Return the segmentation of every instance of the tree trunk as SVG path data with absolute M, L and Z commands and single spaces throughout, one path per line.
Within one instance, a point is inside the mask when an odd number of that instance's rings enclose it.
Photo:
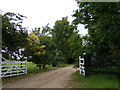
M 56 64 L 54 63 L 51 64 L 53 65 L 51 66 L 56 67 Z
M 43 65 L 43 69 L 45 69 L 45 66 L 47 65 Z
M 41 64 L 38 66 L 41 71 Z

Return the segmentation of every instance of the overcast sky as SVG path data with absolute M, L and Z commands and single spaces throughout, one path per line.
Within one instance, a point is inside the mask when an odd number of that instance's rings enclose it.
M 47 25 L 49 22 L 49 26 L 52 28 L 54 25 L 56 20 L 61 20 L 63 16 L 64 17 L 68 16 L 69 23 L 70 21 L 71 23 L 74 18 L 71 15 L 73 14 L 73 10 L 75 10 L 79 7 L 77 7 L 77 2 L 76 4 L 75 0 L 1 0 L 0 3 L 0 11 L 1 9 L 4 13 L 6 12 L 10 12 L 19 13 L 27 17 L 23 22 L 23 26 L 28 27 L 29 27 L 29 29 L 37 27 L 41 27 Z M 88 31 L 84 29 L 84 25 L 79 25 L 80 34 L 81 34 L 85 35 L 87 32 Z

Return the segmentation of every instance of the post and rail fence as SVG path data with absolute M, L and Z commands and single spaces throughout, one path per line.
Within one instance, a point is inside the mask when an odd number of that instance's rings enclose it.
M 120 78 L 120 58 L 118 57 L 99 57 L 87 55 L 84 55 L 84 58 L 81 58 L 79 55 L 79 62 L 80 74 L 86 76 L 90 74 L 91 72 L 100 73 L 106 73 L 119 75 Z

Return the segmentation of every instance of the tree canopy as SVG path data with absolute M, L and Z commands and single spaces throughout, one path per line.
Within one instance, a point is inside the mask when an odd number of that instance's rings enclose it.
M 91 3 L 85 2 L 81 2 L 78 0 L 76 0 L 79 7 L 80 8 L 76 10 L 74 15 L 73 15 L 76 19 L 72 22 L 74 22 L 74 25 L 78 25 L 79 23 L 84 24 L 86 28 L 88 28 L 88 46 L 86 47 L 89 47 L 88 52 L 89 50 L 92 51 L 88 54 L 95 54 L 101 56 L 120 56 L 119 51 L 120 53 L 120 45 L 119 41 L 120 35 L 120 3 L 114 2 L 115 3 L 107 2 L 102 2 L 96 3 L 98 2 Z
M 7 58 L 9 58 L 9 55 L 12 59 L 12 57 L 16 58 L 22 56 L 23 56 L 21 59 L 25 56 L 24 55 L 20 55 L 22 54 L 18 51 L 23 48 L 24 48 L 26 43 L 27 43 L 27 40 L 25 39 L 28 35 L 26 28 L 23 28 L 21 24 L 22 24 L 23 18 L 27 18 L 25 16 L 18 14 L 7 12 L 9 13 L 4 13 L 6 14 L 2 15 L 2 50 L 4 51 L 2 55 Z M 16 55 L 17 53 L 17 57 Z
M 56 45 L 56 48 L 57 50 L 62 52 L 62 54 L 64 54 L 66 58 L 66 62 L 70 63 L 73 62 L 72 59 L 71 54 L 72 56 L 72 53 L 69 42 L 68 41 L 71 36 L 72 36 L 74 29 L 72 25 L 70 25 L 68 19 L 67 21 L 67 17 L 63 18 L 61 19 L 63 20 L 60 20 L 56 21 L 54 26 L 53 33 L 53 39 Z
M 75 66 L 78 66 L 78 58 L 79 56 L 83 56 L 83 52 L 84 53 L 91 55 L 95 55 L 103 57 L 107 56 L 108 57 L 113 56 L 117 57 L 120 56 L 120 40 L 119 42 L 120 34 L 120 3 L 100 2 L 95 3 L 97 2 L 92 3 L 88 2 L 80 2 L 80 0 L 76 0 L 77 3 L 79 8 L 74 12 L 73 17 L 75 17 L 71 25 L 67 17 L 63 17 L 61 20 L 57 20 L 53 28 L 50 28 L 48 23 L 45 27 L 40 28 L 38 27 L 32 30 L 33 31 L 29 34 L 28 35 L 27 29 L 22 27 L 22 24 L 23 18 L 27 18 L 25 16 L 18 14 L 8 12 L 3 15 L 2 16 L 2 37 L 3 41 L 2 42 L 3 44 L 2 48 L 3 52 L 3 56 L 6 58 L 13 58 L 15 59 L 19 57 L 21 61 L 22 60 L 26 57 L 27 57 L 28 61 L 31 61 L 37 64 L 39 66 L 40 70 L 42 65 L 44 69 L 47 64 L 55 66 L 57 65 L 57 63 L 61 61 L 67 63 L 75 63 Z M 88 34 L 84 36 L 83 36 L 78 33 L 78 29 L 76 28 L 78 24 L 83 24 L 86 26 L 84 27 L 88 29 Z

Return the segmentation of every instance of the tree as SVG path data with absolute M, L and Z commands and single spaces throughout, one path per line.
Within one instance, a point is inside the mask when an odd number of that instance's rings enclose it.
M 39 58 L 43 59 L 44 63 L 43 61 L 43 66 L 44 68 L 46 64 L 53 64 L 51 65 L 56 66 L 57 65 L 57 61 L 55 60 L 56 52 L 56 45 L 54 41 L 53 40 L 52 34 L 52 30 L 49 26 L 49 24 L 48 24 L 44 27 L 43 27 L 41 32 L 43 33 L 40 33 L 40 37 L 39 37 L 41 41 L 41 44 L 47 45 L 46 46 L 45 50 L 47 51 L 45 55 L 46 56 L 42 56 Z
M 70 45 L 70 47 L 72 51 L 72 58 L 75 60 L 74 65 L 75 67 L 79 67 L 79 63 L 78 59 L 79 61 L 79 56 L 82 56 L 84 51 L 83 48 L 83 40 L 80 35 L 75 32 L 74 33 L 70 38 L 68 41 Z
M 40 45 L 40 38 L 39 37 L 41 36 L 36 34 L 38 33 L 34 31 L 32 32 L 31 32 L 27 39 L 28 39 L 29 43 L 27 44 L 25 49 L 26 53 L 26 55 L 28 58 L 29 56 L 28 61 L 32 61 L 33 63 L 37 64 L 37 65 L 41 70 L 41 65 L 43 61 L 40 57 L 40 56 L 45 55 L 46 51 L 46 50 L 43 49 L 47 46 L 43 45 Z
M 76 10 L 74 15 L 73 15 L 76 19 L 73 21 L 74 25 L 78 25 L 79 23 L 83 24 L 88 28 L 89 40 L 89 44 L 88 44 L 92 49 L 91 54 L 93 55 L 95 52 L 97 56 L 103 56 L 103 57 L 107 55 L 108 56 L 120 56 L 119 51 L 120 53 L 120 42 L 119 44 L 120 33 L 119 28 L 120 30 L 120 3 L 110 3 L 106 2 L 95 3 L 81 2 L 78 0 L 76 0 L 79 7 L 80 8 Z
M 56 54 L 56 47 L 55 42 L 54 44 L 51 34 L 50 36 L 51 30 L 51 29 L 48 25 L 48 23 L 44 28 L 43 26 L 41 30 L 39 27 L 34 29 L 33 32 L 37 33 L 34 35 L 37 35 L 37 39 L 38 37 L 40 41 L 39 46 L 45 45 L 46 47 L 43 49 L 46 51 L 45 54 L 42 54 L 38 56 L 39 57 L 33 60 L 33 58 L 30 59 L 31 61 L 35 63 L 40 67 L 42 66 L 43 68 L 44 69 L 46 65 L 49 65 L 53 63 L 54 62 L 54 58 Z
M 20 57 L 21 61 L 24 57 L 24 53 L 20 53 L 19 50 L 25 47 L 25 46 L 27 42 L 27 40 L 25 39 L 28 35 L 27 33 L 27 29 L 22 27 L 22 24 L 21 26 L 23 19 L 23 18 L 27 18 L 25 16 L 18 14 L 8 12 L 3 15 L 2 16 L 2 49 L 4 52 L 2 53 L 3 57 L 7 58 L 11 57 L 12 58 L 17 59 L 17 57 Z
M 46 46 L 45 51 L 46 49 L 46 54 L 45 55 L 41 55 L 39 58 L 44 62 L 42 62 L 43 68 L 48 64 L 52 64 L 54 60 L 54 58 L 56 54 L 56 46 L 54 42 L 53 42 L 51 37 L 46 35 L 45 36 L 41 35 L 39 36 L 41 37 L 39 37 L 41 41 L 41 45 L 45 45 Z
M 61 54 L 64 54 L 66 58 L 66 62 L 68 63 L 72 63 L 73 61 L 71 55 L 72 54 L 69 43 L 68 44 L 68 40 L 71 36 L 74 30 L 73 26 L 68 24 L 70 23 L 67 21 L 67 16 L 66 18 L 62 18 L 62 20 L 59 20 L 55 22 L 54 29 L 52 31 L 53 39 L 56 45 L 56 48 L 59 53 L 59 51 L 63 53 Z

